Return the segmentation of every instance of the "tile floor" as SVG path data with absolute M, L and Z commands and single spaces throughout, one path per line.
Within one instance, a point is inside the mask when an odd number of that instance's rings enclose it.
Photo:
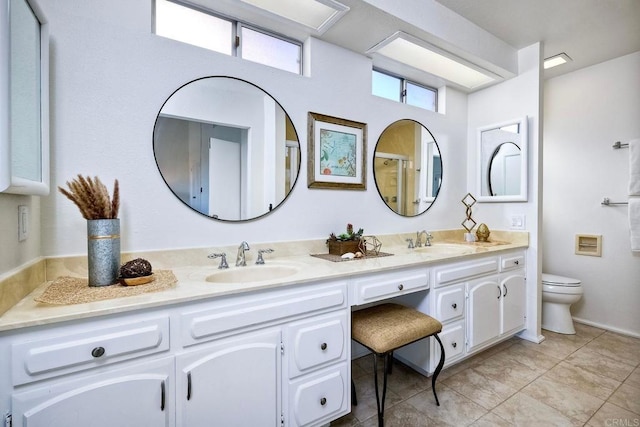
M 431 389 L 431 381 L 396 361 L 389 379 L 385 408 L 385 427 L 464 426 L 577 426 L 640 427 L 640 340 L 576 323 L 577 335 L 564 335 L 543 331 L 546 338 L 540 345 L 516 338 L 510 339 L 467 360 L 442 371 L 438 379 L 436 387 L 441 406 L 436 406 Z M 344 426 L 377 427 L 376 402 L 371 374 L 373 367 L 370 355 L 352 361 L 352 375 L 356 384 L 358 403 L 348 415 L 331 423 L 332 427 Z

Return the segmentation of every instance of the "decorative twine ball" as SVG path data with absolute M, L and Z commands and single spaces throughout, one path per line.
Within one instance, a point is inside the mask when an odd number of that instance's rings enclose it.
M 487 241 L 490 234 L 490 231 L 486 224 L 482 223 L 483 224 L 480 224 L 476 232 L 476 235 L 478 239 L 478 241 L 485 242 Z
M 149 261 L 141 258 L 137 258 L 126 263 L 121 266 L 120 271 L 120 278 L 133 278 L 147 276 L 152 274 L 152 267 Z

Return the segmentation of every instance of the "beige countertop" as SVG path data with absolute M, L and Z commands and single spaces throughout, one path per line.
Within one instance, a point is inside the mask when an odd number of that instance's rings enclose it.
M 171 269 L 178 280 L 176 287 L 156 292 L 73 305 L 51 305 L 39 303 L 33 299 L 41 295 L 54 278 L 65 275 L 83 277 L 86 260 L 81 257 L 53 258 L 47 261 L 47 280 L 3 314 L 0 318 L 0 331 L 4 331 L 71 320 L 157 307 L 242 293 L 321 281 L 344 280 L 354 276 L 391 270 L 454 261 L 461 261 L 501 251 L 528 247 L 528 233 L 492 231 L 489 242 L 464 243 L 461 230 L 446 230 L 432 233 L 434 238 L 432 247 L 408 249 L 405 238 L 415 238 L 415 233 L 381 236 L 377 236 L 383 243 L 382 251 L 394 255 L 338 262 L 333 262 L 309 255 L 328 252 L 323 240 L 252 245 L 252 250 L 247 253 L 247 267 L 234 267 L 235 248 L 215 248 L 127 254 L 123 254 L 123 261 L 137 257 L 142 257 L 151 261 L 155 269 Z M 285 276 L 244 282 L 226 283 L 222 280 L 214 283 L 207 281 L 207 277 L 242 269 L 256 270 L 264 267 L 267 275 L 272 272 L 276 275 L 283 270 L 289 271 Z M 217 268 L 219 261 L 207 259 L 206 254 L 221 251 L 228 253 L 229 270 L 221 270 Z M 274 248 L 275 252 L 264 256 L 265 266 L 254 265 L 256 253 L 259 248 Z

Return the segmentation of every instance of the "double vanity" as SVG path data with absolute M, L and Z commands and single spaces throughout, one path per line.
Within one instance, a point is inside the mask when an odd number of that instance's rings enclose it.
M 40 305 L 34 301 L 49 284 L 45 283 L 0 317 L 0 413 L 15 426 L 68 425 L 192 426 L 196 425 L 309 426 L 326 424 L 350 412 L 351 347 L 350 312 L 368 304 L 394 299 L 429 314 L 443 322 L 442 340 L 446 351 L 446 367 L 525 329 L 527 233 L 494 232 L 495 242 L 462 243 L 460 230 L 435 232 L 432 246 L 406 248 L 405 235 L 383 236 L 384 251 L 394 255 L 332 263 L 309 254 L 326 252 L 323 241 L 272 244 L 275 253 L 264 255 L 265 265 L 254 265 L 258 243 L 247 253 L 247 266 L 218 269 L 218 261 L 208 259 L 204 250 L 135 254 L 149 259 L 156 269 L 170 268 L 179 282 L 165 291 L 90 303 L 61 306 Z M 427 375 L 433 372 L 440 353 L 432 342 L 423 340 L 397 351 L 396 358 Z M 48 274 L 70 273 L 78 260 L 51 259 L 47 266 Z

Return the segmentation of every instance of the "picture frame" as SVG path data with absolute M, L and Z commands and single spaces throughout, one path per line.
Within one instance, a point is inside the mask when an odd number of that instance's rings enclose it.
M 366 190 L 367 124 L 311 112 L 308 112 L 308 188 L 355 190 Z

